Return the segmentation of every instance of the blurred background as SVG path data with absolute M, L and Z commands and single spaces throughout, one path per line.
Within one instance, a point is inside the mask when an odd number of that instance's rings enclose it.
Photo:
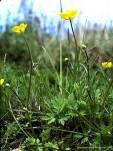
M 12 32 L 12 27 L 22 22 L 26 22 L 29 24 L 28 28 L 26 32 L 26 38 L 32 51 L 33 58 L 37 63 L 37 59 L 41 65 L 41 61 L 47 64 L 47 57 L 42 55 L 43 49 L 42 51 L 42 46 L 44 46 L 48 52 L 55 62 L 59 56 L 59 42 L 62 38 L 62 45 L 64 50 L 65 48 L 65 53 L 68 54 L 70 49 L 72 52 L 73 48 L 73 40 L 69 22 L 67 21 L 62 21 L 58 15 L 60 11 L 60 0 L 45 0 L 5 0 L 1 0 L 0 3 L 0 56 L 1 60 L 6 60 L 11 63 L 16 65 L 25 64 L 29 59 L 26 49 L 25 43 L 22 38 Z M 112 8 L 113 4 L 112 0 L 107 1 L 107 0 L 78 0 L 61 0 L 62 4 L 63 10 L 70 9 L 78 9 L 79 13 L 78 17 L 73 20 L 73 24 L 76 35 L 80 46 L 83 42 L 88 48 L 93 47 L 98 47 L 104 51 L 108 51 L 112 52 L 113 48 L 112 40 L 113 32 L 113 17 Z M 66 45 L 67 42 L 68 48 Z
M 59 19 L 58 14 L 60 10 L 60 0 L 54 0 L 56 1 L 50 0 L 46 0 L 46 2 L 43 0 L 26 0 L 28 1 L 20 0 L 12 0 L 14 1 L 8 0 L 1 0 L 0 5 L 0 22 L 1 28 L 5 29 L 4 28 L 3 25 L 10 24 L 15 24 L 19 21 L 21 21 L 27 19 L 33 19 L 36 17 L 43 21 L 44 17 L 46 17 L 46 23 L 48 26 L 51 21 L 55 26 Z M 86 20 L 92 24 L 97 23 L 97 24 L 106 25 L 110 26 L 113 19 L 112 7 L 113 3 L 112 0 L 106 1 L 108 0 L 91 0 L 93 1 L 87 0 L 84 1 L 80 0 L 62 0 L 62 6 L 64 10 L 67 9 L 73 9 L 75 8 L 79 10 L 79 21 L 82 25 L 83 24 L 87 21 Z M 43 23 L 42 21 L 42 25 L 43 27 Z M 54 6 L 53 4 L 54 1 Z

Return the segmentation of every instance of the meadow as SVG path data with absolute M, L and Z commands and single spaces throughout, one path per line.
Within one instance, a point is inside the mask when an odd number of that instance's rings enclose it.
M 60 31 L 56 37 L 42 32 L 38 29 L 30 22 L 18 23 L 17 26 L 7 26 L 6 31 L 0 34 L 0 120 L 1 142 L 1 151 L 46 151 L 85 151 L 98 151 L 102 150 L 109 151 L 113 150 L 113 104 L 113 68 L 112 59 L 113 44 L 112 42 L 113 28 L 111 27 L 100 28 L 100 26 L 95 26 L 92 28 L 84 28 L 82 33 L 73 29 L 73 21 L 69 18 L 68 20 L 70 24 L 71 30 L 67 30 L 65 37 L 60 38 Z M 64 28 L 62 23 L 58 30 L 59 32 L 61 28 Z

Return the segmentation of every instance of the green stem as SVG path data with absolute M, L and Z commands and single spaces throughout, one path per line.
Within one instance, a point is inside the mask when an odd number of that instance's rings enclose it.
M 62 95 L 62 44 L 60 39 L 60 89 Z
M 90 76 L 89 63 L 89 59 L 88 55 L 86 51 L 86 48 L 84 51 L 86 56 L 87 62 L 87 70 L 88 74 L 87 78 L 88 82 L 88 87 L 90 87 Z
M 75 59 L 77 62 L 78 72 L 79 74 L 79 53 L 77 40 L 75 35 L 74 30 L 72 23 L 72 22 L 71 18 L 70 21 L 69 19 L 72 31 L 75 44 L 76 52 L 75 53 L 76 59 Z
M 62 95 L 62 47 L 61 38 L 60 40 L 60 89 Z M 62 1 L 63 0 L 60 0 L 60 12 L 63 12 Z M 62 22 L 61 23 L 62 25 Z M 62 26 L 61 27 L 62 29 Z M 60 28 L 60 30 L 61 30 L 61 29 Z
M 94 101 L 91 95 L 91 91 L 90 78 L 90 72 L 89 63 L 89 59 L 88 55 L 86 51 L 86 49 L 84 49 L 85 55 L 86 55 L 87 65 L 87 78 L 88 88 L 87 93 L 90 100 L 92 100 L 88 103 L 90 103 L 90 106 L 91 108 L 91 104 L 90 102 L 91 102 L 93 103 Z
M 12 107 L 9 99 L 9 108 L 12 115 L 15 121 L 23 133 L 28 137 L 31 135 L 29 134 L 27 134 L 23 128 L 21 126 L 17 119 L 13 113 Z
M 23 104 L 24 100 L 21 98 L 20 97 L 16 92 L 16 91 L 12 89 L 14 88 L 11 88 L 10 86 L 8 87 L 11 92 L 14 93 L 14 94 L 18 99 L 21 105 L 24 106 Z
M 25 106 L 21 103 L 25 101 L 23 100 L 22 100 L 14 90 L 10 87 L 9 88 L 16 96 L 20 101 L 21 105 L 25 107 Z M 19 128 L 21 126 L 14 115 L 12 109 L 10 101 L 9 102 L 10 110 L 13 117 L 18 125 L 20 125 Z M 33 133 L 35 137 L 34 129 L 33 131 L 31 120 L 29 117 L 29 113 L 28 115 L 28 118 L 32 132 L 32 135 Z M 28 114 L 28 109 L 27 112 Z M 23 129 L 22 130 L 23 132 Z M 24 131 L 24 133 L 25 133 L 25 132 Z
M 73 35 L 76 48 L 77 54 L 78 55 L 78 46 L 76 37 L 74 31 L 72 23 L 72 22 L 71 18 L 70 21 L 69 19 L 70 23 Z M 77 57 L 78 57 L 79 56 L 77 56 Z
M 60 0 L 60 12 L 63 12 L 62 1 Z
M 29 81 L 28 92 L 27 103 L 27 107 L 28 109 L 31 95 L 31 89 L 32 79 L 32 75 L 33 65 L 32 56 L 29 46 L 25 37 L 24 38 L 24 34 L 23 36 L 24 40 L 26 44 L 29 54 L 30 60 L 30 72 Z

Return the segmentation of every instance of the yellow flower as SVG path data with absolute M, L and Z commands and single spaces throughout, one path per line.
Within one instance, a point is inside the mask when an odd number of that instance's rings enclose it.
M 4 79 L 0 79 L 0 86 L 2 86 L 4 82 Z
M 72 19 L 78 15 L 78 10 L 76 9 L 74 10 L 68 10 L 65 12 L 63 12 L 59 13 L 60 17 L 66 20 L 68 20 Z
M 25 30 L 27 26 L 28 25 L 24 23 L 20 23 L 22 24 L 15 26 L 12 28 L 13 32 L 18 33 L 24 33 Z
M 19 26 L 21 32 L 24 32 L 27 26 L 27 24 L 21 23 Z
M 107 68 L 112 68 L 113 67 L 113 63 L 111 62 L 103 62 L 101 63 L 102 67 L 106 69 Z

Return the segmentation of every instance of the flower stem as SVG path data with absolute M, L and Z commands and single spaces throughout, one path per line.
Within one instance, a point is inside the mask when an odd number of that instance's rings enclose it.
M 60 12 L 63 12 L 62 1 L 60 0 Z
M 75 44 L 76 49 L 77 53 L 78 56 L 78 46 L 76 37 L 74 31 L 72 23 L 72 22 L 71 18 L 70 21 L 69 19 L 70 23 L 73 35 Z
M 33 63 L 31 51 L 28 44 L 26 39 L 24 35 L 23 36 L 24 40 L 26 44 L 29 54 L 30 60 L 30 72 L 29 79 L 28 92 L 27 103 L 27 107 L 28 109 L 31 95 L 31 89 L 32 81 L 32 77 Z
M 84 49 L 85 55 L 86 55 L 87 65 L 87 70 L 88 74 L 87 77 L 88 83 L 88 87 L 90 84 L 90 76 L 89 63 L 89 59 L 88 55 L 86 51 L 86 49 Z
M 74 38 L 75 48 L 76 48 L 75 56 L 76 56 L 76 59 L 75 59 L 77 61 L 77 68 L 78 68 L 77 72 L 78 71 L 78 74 L 79 74 L 79 50 L 78 50 L 78 43 L 77 43 L 77 40 L 75 35 L 74 28 L 73 29 L 72 20 L 70 19 L 69 21 L 70 21 L 71 29 L 72 29 L 73 37 Z M 79 75 L 78 76 L 79 76 Z
M 60 39 L 60 89 L 62 95 L 62 43 Z
M 21 125 L 15 116 L 13 112 L 10 100 L 8 101 L 9 105 L 10 112 L 15 121 L 20 129 L 25 135 L 26 137 L 30 137 L 30 134 L 27 133 Z
M 60 39 L 60 89 L 62 95 L 62 46 L 61 37 Z M 60 1 L 60 12 L 62 12 L 63 11 L 62 2 L 61 0 Z M 61 26 L 60 30 L 62 31 L 62 26 Z M 62 21 L 61 24 L 62 25 Z

